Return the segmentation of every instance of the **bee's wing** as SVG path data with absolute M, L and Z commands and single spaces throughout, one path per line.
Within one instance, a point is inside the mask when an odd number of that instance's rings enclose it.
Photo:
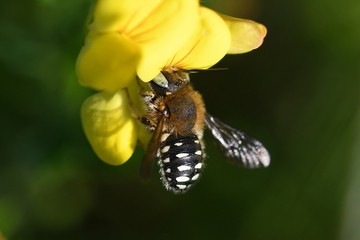
M 164 119 L 160 117 L 160 119 L 153 135 L 147 146 L 146 152 L 145 153 L 142 159 L 140 170 L 140 178 L 146 181 L 150 179 L 151 174 L 156 157 L 159 147 L 160 142 L 160 138 L 163 128 L 164 123 Z
M 212 134 L 215 139 L 215 143 L 223 155 L 231 162 L 243 167 L 250 168 L 267 167 L 270 163 L 270 156 L 268 152 L 264 146 L 257 140 L 251 136 L 245 133 L 230 126 L 225 124 L 219 120 L 208 113 L 206 113 L 205 120 L 206 125 L 210 130 Z

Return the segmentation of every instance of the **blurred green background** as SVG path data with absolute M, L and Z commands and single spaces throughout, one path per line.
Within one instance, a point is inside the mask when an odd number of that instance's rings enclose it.
M 79 113 L 82 103 L 94 91 L 78 86 L 73 66 L 82 44 L 84 25 L 92 0 L 17 0 L 0 2 L 0 97 L 1 101 L 0 120 L 0 231 L 9 239 L 43 240 L 52 239 L 236 239 L 248 240 L 297 239 L 329 240 L 333 239 L 360 240 L 360 111 L 360 0 L 309 0 L 297 1 L 275 0 L 206 0 L 203 4 L 225 14 L 255 20 L 267 26 L 268 34 L 262 47 L 250 53 L 225 57 L 216 67 L 227 67 L 228 71 L 201 73 L 192 76 L 194 87 L 202 93 L 209 112 L 226 122 L 251 134 L 264 143 L 273 158 L 269 168 L 256 170 L 243 169 L 227 164 L 212 144 L 208 133 L 205 138 L 207 145 L 207 167 L 199 183 L 185 195 L 174 195 L 163 188 L 156 168 L 149 183 L 144 184 L 139 181 L 138 173 L 143 150 L 137 149 L 131 160 L 122 166 L 114 167 L 101 162 L 94 153 L 83 133 Z

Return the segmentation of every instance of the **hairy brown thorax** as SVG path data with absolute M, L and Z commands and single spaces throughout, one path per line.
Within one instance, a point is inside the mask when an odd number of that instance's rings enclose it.
M 195 92 L 189 84 L 188 86 L 182 89 L 176 93 L 165 97 L 164 102 L 167 106 L 170 113 L 169 119 L 165 123 L 171 126 L 168 127 L 173 130 L 176 134 L 185 135 L 192 133 L 198 134 L 203 129 L 204 123 L 204 105 L 200 95 Z
M 157 123 L 160 118 L 164 118 L 164 131 L 184 136 L 194 133 L 202 140 L 204 125 L 205 106 L 201 96 L 198 92 L 194 91 L 183 72 L 180 71 L 179 74 L 172 72 L 166 72 L 165 70 L 164 75 L 165 75 L 174 81 L 179 80 L 179 88 L 171 92 L 169 91 L 162 94 L 155 94 L 155 95 L 148 93 L 147 98 L 144 99 L 147 106 L 147 112 L 153 122 Z

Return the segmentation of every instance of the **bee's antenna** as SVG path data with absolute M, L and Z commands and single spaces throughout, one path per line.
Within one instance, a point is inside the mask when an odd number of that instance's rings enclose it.
M 186 70 L 186 72 L 191 73 L 207 72 L 216 71 L 224 71 L 229 69 L 227 68 L 212 68 L 208 69 L 196 69 Z

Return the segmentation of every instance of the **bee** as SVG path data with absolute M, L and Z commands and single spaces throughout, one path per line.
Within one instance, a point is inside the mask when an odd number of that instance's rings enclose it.
M 156 157 L 158 157 L 162 182 L 166 189 L 176 193 L 184 193 L 198 180 L 204 168 L 204 160 L 205 156 L 204 148 L 203 135 L 205 126 L 210 130 L 215 140 L 215 144 L 229 162 L 247 168 L 267 167 L 270 163 L 270 155 L 264 146 L 257 140 L 251 136 L 243 132 L 223 123 L 218 119 L 207 113 L 201 95 L 195 91 L 190 83 L 189 75 L 190 71 L 173 67 L 166 67 L 153 80 L 148 83 L 151 90 L 142 94 L 146 113 L 144 116 L 138 116 L 139 121 L 145 125 L 149 131 L 154 132 L 141 163 L 140 172 L 141 179 L 149 179 Z

